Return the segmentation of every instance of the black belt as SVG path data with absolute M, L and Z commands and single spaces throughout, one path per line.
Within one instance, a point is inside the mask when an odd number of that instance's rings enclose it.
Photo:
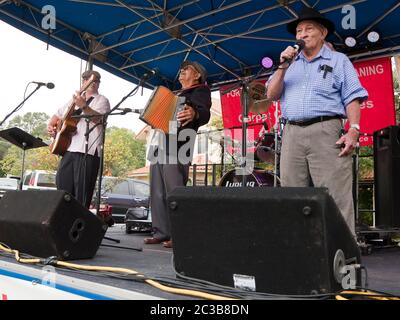
M 342 119 L 342 116 L 337 115 L 335 116 L 322 116 L 314 118 L 308 120 L 300 121 L 293 121 L 287 120 L 286 123 L 293 125 L 305 127 L 316 123 L 330 120 L 335 119 Z

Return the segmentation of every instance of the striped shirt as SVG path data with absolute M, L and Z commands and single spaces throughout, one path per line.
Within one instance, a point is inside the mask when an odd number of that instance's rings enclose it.
M 361 101 L 368 99 L 368 92 L 362 87 L 357 74 L 350 60 L 343 54 L 329 49 L 325 44 L 316 57 L 309 61 L 304 57 L 303 51 L 297 56 L 286 72 L 284 79 L 284 85 L 281 100 L 282 114 L 284 119 L 294 121 L 302 121 L 321 116 L 334 116 L 339 115 L 346 119 L 346 108 L 353 100 L 358 99 Z

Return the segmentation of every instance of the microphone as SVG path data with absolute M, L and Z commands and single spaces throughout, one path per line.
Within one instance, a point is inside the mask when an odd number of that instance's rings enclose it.
M 122 114 L 130 113 L 134 113 L 141 114 L 144 109 L 139 109 L 123 108 L 118 108 L 118 110 L 122 111 Z
M 266 69 L 271 69 L 272 67 L 274 71 L 277 67 L 276 65 L 274 68 L 274 63 L 272 59 L 270 57 L 266 56 L 267 57 L 262 58 L 261 63 L 262 67 Z M 304 40 L 300 40 L 302 39 L 298 40 L 297 40 L 293 46 L 297 52 L 299 52 L 304 49 L 305 44 Z M 281 63 L 279 64 L 281 65 L 285 63 L 290 63 L 291 61 L 291 60 L 284 58 L 284 61 Z
M 53 83 L 49 82 L 50 83 L 46 83 L 40 82 L 32 81 L 32 83 L 37 84 L 39 86 L 45 86 L 49 89 L 52 89 L 56 86 Z
M 143 74 L 142 79 L 141 77 L 142 81 L 144 81 L 149 79 L 158 73 L 158 69 L 151 69 L 151 70 Z
M 297 40 L 293 46 L 293 47 L 296 51 L 298 53 L 304 49 L 305 45 L 305 44 L 304 40 L 298 39 L 300 40 Z M 287 63 L 289 63 L 293 60 L 291 59 L 283 58 L 284 61 L 280 64 Z

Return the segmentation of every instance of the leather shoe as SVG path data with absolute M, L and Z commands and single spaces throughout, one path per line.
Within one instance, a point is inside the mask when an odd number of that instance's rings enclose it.
M 162 240 L 152 237 L 148 238 L 145 238 L 144 240 L 144 244 L 159 244 L 163 242 Z
M 172 248 L 172 240 L 167 240 L 169 241 L 164 241 L 163 244 L 164 247 L 167 248 Z

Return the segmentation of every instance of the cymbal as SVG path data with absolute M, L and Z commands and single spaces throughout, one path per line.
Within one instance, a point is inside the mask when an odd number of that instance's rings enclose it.
M 266 91 L 265 85 L 261 83 L 256 81 L 253 81 L 253 82 L 249 84 L 249 112 L 259 114 L 267 111 L 272 104 L 273 101 L 271 99 L 267 99 L 265 95 Z

